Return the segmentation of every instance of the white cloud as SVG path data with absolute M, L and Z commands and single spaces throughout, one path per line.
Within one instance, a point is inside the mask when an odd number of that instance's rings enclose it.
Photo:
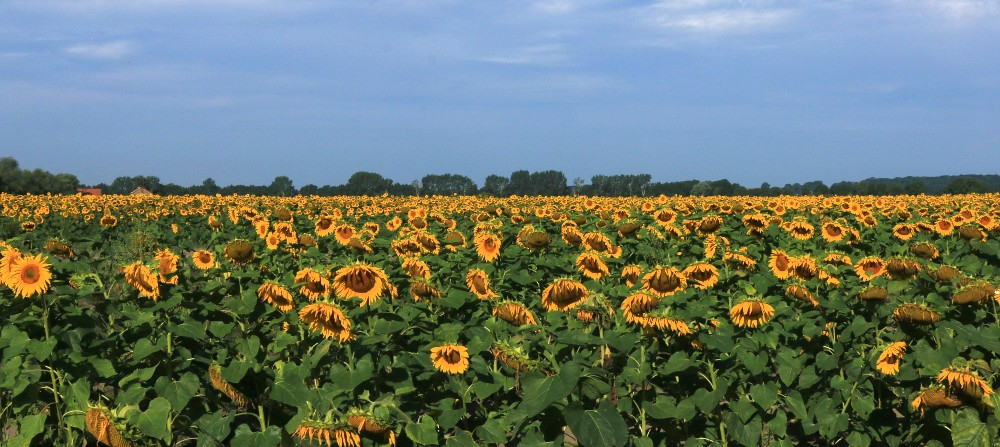
M 994 0 L 928 0 L 925 4 L 933 11 L 940 13 L 951 19 L 960 20 L 975 19 L 1000 14 L 1000 1 Z
M 133 54 L 137 51 L 137 47 L 134 43 L 124 40 L 120 40 L 105 43 L 91 44 L 80 44 L 69 47 L 64 50 L 70 54 L 81 57 L 95 59 L 109 59 L 107 60 L 119 59 Z
M 719 0 L 663 0 L 645 9 L 646 20 L 658 26 L 679 31 L 702 34 L 715 34 L 765 31 L 770 30 L 788 21 L 794 15 L 792 9 L 773 7 L 767 2 Z
M 562 45 L 556 44 L 544 44 L 521 48 L 514 51 L 481 58 L 479 60 L 498 64 L 521 65 L 563 65 L 568 63 L 568 57 L 565 53 Z

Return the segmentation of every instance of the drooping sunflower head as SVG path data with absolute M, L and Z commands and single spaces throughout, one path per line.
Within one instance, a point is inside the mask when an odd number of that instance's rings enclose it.
M 334 304 L 323 302 L 318 302 L 305 306 L 299 313 L 299 318 L 310 327 L 313 331 L 320 332 L 323 337 L 334 339 L 342 343 L 347 341 L 353 338 L 351 331 L 351 323 L 340 307 Z
M 803 284 L 797 283 L 787 285 L 786 290 L 786 296 L 811 304 L 815 307 L 819 305 L 819 303 L 810 291 Z
M 730 317 L 734 324 L 739 327 L 750 328 L 757 328 L 761 326 L 774 316 L 774 308 L 769 304 L 758 299 L 748 299 L 733 306 L 730 311 Z
M 299 443 L 307 443 L 311 445 L 315 439 L 318 446 L 322 447 L 324 444 L 328 447 L 333 447 L 335 442 L 337 447 L 360 447 L 361 443 L 360 437 L 356 429 L 345 422 L 337 421 L 333 420 L 331 416 L 323 418 L 316 418 L 311 415 L 302 421 L 292 434 L 292 437 L 297 438 Z
M 483 270 L 477 269 L 470 269 L 466 277 L 466 284 L 471 292 L 476 295 L 480 299 L 492 299 L 497 297 L 497 295 L 494 291 L 490 289 L 489 280 L 487 275 Z
M 677 336 L 691 335 L 693 333 L 687 322 L 673 317 L 667 309 L 660 309 L 650 312 L 640 323 L 646 330 L 654 330 L 662 332 L 669 332 Z
M 366 411 L 358 408 L 352 408 L 345 414 L 348 424 L 353 427 L 362 435 L 380 438 L 386 441 L 393 446 L 395 445 L 395 432 L 391 429 L 392 424 L 385 418 L 377 416 L 370 411 Z
M 938 258 L 940 254 L 938 249 L 934 244 L 927 242 L 914 244 L 910 248 L 910 253 L 923 259 L 929 260 L 933 260 Z
M 430 356 L 435 368 L 439 371 L 449 374 L 463 374 L 468 370 L 469 364 L 469 356 L 467 348 L 465 346 L 454 344 L 445 344 L 431 348 Z
M 421 278 L 411 278 L 410 294 L 414 301 L 427 300 L 440 298 L 441 294 L 439 290 L 430 283 L 427 279 Z
M 719 271 L 714 265 L 704 262 L 699 262 L 688 266 L 682 271 L 683 275 L 688 279 L 694 282 L 693 286 L 697 289 L 701 290 L 705 290 L 712 287 L 719 282 Z
M 73 257 L 74 253 L 72 249 L 65 241 L 58 239 L 51 239 L 46 242 L 44 248 L 54 255 L 61 258 L 68 257 Z
M 408 257 L 403 259 L 402 267 L 403 271 L 409 276 L 413 278 L 430 278 L 431 274 L 429 266 L 418 258 L 412 257 Z
M 949 390 L 956 391 L 972 399 L 985 402 L 985 399 L 994 394 L 994 390 L 979 374 L 977 370 L 964 359 L 958 359 L 949 366 L 943 369 L 937 377 L 937 382 L 945 385 Z
M 893 313 L 894 318 L 902 323 L 913 325 L 929 325 L 935 323 L 940 319 L 940 315 L 935 311 L 923 305 L 912 303 L 905 303 L 897 306 Z
M 677 292 L 685 289 L 687 285 L 687 280 L 685 275 L 680 271 L 673 267 L 655 266 L 652 271 L 643 276 L 642 281 L 643 285 L 642 289 L 654 294 L 659 297 L 664 297 L 672 295 Z
M 257 295 L 262 301 L 271 305 L 286 313 L 290 311 L 294 306 L 294 301 L 289 291 L 281 285 L 272 281 L 267 281 L 258 288 Z
M 959 235 L 962 239 L 967 240 L 975 240 L 984 241 L 987 239 L 987 235 L 979 226 L 968 224 L 959 227 L 958 229 Z
M 723 257 L 724 261 L 729 264 L 740 270 L 751 271 L 756 268 L 757 261 L 743 253 L 735 252 L 727 252 Z
M 558 310 L 563 311 L 573 308 L 583 303 L 590 291 L 580 282 L 566 278 L 562 278 L 556 280 L 544 289 L 542 295 L 542 304 L 547 310 L 554 311 Z
M 775 248 L 769 258 L 769 267 L 774 276 L 783 280 L 788 278 L 791 274 L 791 258 L 783 251 Z
M 539 231 L 534 231 L 525 235 L 523 239 L 520 240 L 524 247 L 532 251 L 539 251 L 548 247 L 551 243 L 551 238 L 547 233 Z
M 864 301 L 884 301 L 888 299 L 889 295 L 887 289 L 881 286 L 869 286 L 857 294 L 857 298 Z
M 979 282 L 967 285 L 961 288 L 952 295 L 952 304 L 978 304 L 995 295 L 996 291 L 995 287 L 984 281 Z
M 898 280 L 915 278 L 920 271 L 920 264 L 912 259 L 900 257 L 895 257 L 887 260 L 885 266 L 886 273 L 889 278 Z
M 961 275 L 961 271 L 954 266 L 946 265 L 942 265 L 930 273 L 931 277 L 937 282 L 949 281 Z
M 895 225 L 892 231 L 894 236 L 899 239 L 905 241 L 911 239 L 916 233 L 916 229 L 913 225 L 905 223 L 900 223 Z
M 311 301 L 329 297 L 331 292 L 331 286 L 330 282 L 325 275 L 311 268 L 304 268 L 297 272 L 294 278 L 295 285 L 301 284 L 300 293 L 305 296 Z
M 855 263 L 855 272 L 861 280 L 866 282 L 885 273 L 886 267 L 886 261 L 874 256 L 869 256 L 860 260 Z
M 585 276 L 594 280 L 600 280 L 610 275 L 607 265 L 605 263 L 596 253 L 587 251 L 580 254 L 576 260 L 576 265 L 579 271 Z
M 845 229 L 838 223 L 834 221 L 827 221 L 822 226 L 821 235 L 824 240 L 831 243 L 838 242 L 844 238 L 846 234 Z
M 703 217 L 700 221 L 698 221 L 696 229 L 699 233 L 704 234 L 713 233 L 720 230 L 723 224 L 723 217 L 716 215 L 712 215 Z
M 628 265 L 623 268 L 621 275 L 622 279 L 624 279 L 627 286 L 632 287 L 638 282 L 639 276 L 642 272 L 641 266 L 634 265 Z
M 540 369 L 539 362 L 532 360 L 523 350 L 520 346 L 512 346 L 504 340 L 495 342 L 489 351 L 503 364 L 517 372 L 522 373 Z
M 502 301 L 493 308 L 492 315 L 514 326 L 521 326 L 527 324 L 536 325 L 537 321 L 533 313 L 522 304 L 514 301 Z
M 811 239 L 815 232 L 815 229 L 813 225 L 803 220 L 794 220 L 786 224 L 786 229 L 792 237 L 798 240 L 807 240 Z
M 253 261 L 255 255 L 253 247 L 247 240 L 237 239 L 227 244 L 223 251 L 224 256 L 233 264 L 239 266 L 246 265 Z
M 920 391 L 919 395 L 912 401 L 911 405 L 914 411 L 919 410 L 922 417 L 927 409 L 948 408 L 957 408 L 963 405 L 961 398 L 957 395 L 948 391 L 943 385 L 935 384 Z
M 138 290 L 140 296 L 153 299 L 155 302 L 159 297 L 160 293 L 157 275 L 153 274 L 151 270 L 140 261 L 137 261 L 123 268 L 124 275 L 127 282 Z
M 647 314 L 659 304 L 660 298 L 648 292 L 641 291 L 633 294 L 625 298 L 620 306 L 627 322 L 637 324 L 643 325 Z
M 390 282 L 388 277 L 379 267 L 359 262 L 337 270 L 333 285 L 337 296 L 343 299 L 358 298 L 362 299 L 362 306 L 367 306 L 387 294 L 392 297 L 396 296 L 396 289 Z
M 876 362 L 876 368 L 885 375 L 896 375 L 899 371 L 900 363 L 906 350 L 906 344 L 903 340 L 890 345 L 883 350 Z
M 88 433 L 96 438 L 98 445 L 107 445 L 113 447 L 129 447 L 132 445 L 122 434 L 125 428 L 123 423 L 119 422 L 119 418 L 114 417 L 113 412 L 100 405 L 90 405 L 85 414 L 85 425 Z

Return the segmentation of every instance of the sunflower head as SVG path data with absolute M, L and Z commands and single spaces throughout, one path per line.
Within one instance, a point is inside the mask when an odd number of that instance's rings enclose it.
M 476 269 L 470 269 L 466 277 L 466 284 L 471 292 L 476 295 L 480 299 L 492 299 L 497 297 L 497 295 L 490 287 L 488 277 L 484 270 Z
M 290 311 L 294 306 L 294 301 L 289 291 L 281 285 L 272 281 L 267 281 L 258 288 L 257 294 L 262 301 L 271 305 L 286 313 Z
M 323 302 L 317 302 L 304 307 L 299 313 L 300 320 L 309 325 L 311 330 L 320 332 L 323 337 L 335 339 L 342 343 L 354 338 L 351 332 L 351 323 L 340 307 L 334 304 Z
M 223 251 L 224 256 L 234 265 L 240 266 L 248 264 L 254 259 L 255 255 L 253 247 L 247 240 L 237 239 L 227 244 Z
M 40 254 L 33 256 L 24 256 L 15 250 L 9 249 L 5 254 L 3 265 L 0 274 L 4 276 L 3 281 L 18 297 L 27 298 L 37 295 L 44 295 L 49 289 L 52 275 L 49 269 L 48 258 Z M 10 258 L 5 255 L 10 252 Z
M 642 281 L 643 285 L 643 289 L 657 296 L 662 297 L 670 296 L 677 292 L 685 289 L 687 285 L 687 278 L 682 272 L 672 267 L 656 266 L 652 271 L 643 276 Z
M 600 280 L 610 275 L 607 265 L 605 263 L 596 253 L 587 251 L 580 254 L 576 260 L 576 265 L 579 271 L 585 276 L 594 280 Z
M 532 360 L 523 350 L 519 345 L 515 347 L 506 342 L 501 340 L 494 343 L 490 350 L 496 359 L 508 367 L 519 373 L 527 372 L 540 369 L 539 362 Z
M 211 251 L 200 249 L 195 251 L 192 255 L 192 259 L 195 267 L 201 270 L 206 270 L 211 268 L 215 266 L 215 259 L 214 255 Z
M 514 326 L 521 326 L 527 324 L 537 324 L 537 320 L 531 311 L 521 303 L 513 301 L 501 301 L 492 309 L 492 315 Z
M 896 375 L 899 371 L 900 363 L 906 350 L 906 342 L 900 341 L 892 344 L 885 348 L 878 358 L 876 364 L 877 369 L 884 374 L 889 375 Z
M 864 301 L 884 301 L 888 299 L 889 295 L 887 289 L 881 286 L 869 286 L 857 294 L 857 298 Z
M 940 315 L 935 311 L 923 305 L 912 303 L 905 303 L 898 306 L 893 313 L 894 318 L 902 323 L 913 325 L 929 325 L 935 323 L 940 319 Z
M 759 299 L 748 299 L 733 306 L 730 311 L 730 317 L 734 324 L 739 327 L 750 328 L 756 328 L 761 326 L 769 320 L 774 314 L 774 308 L 767 303 Z
M 333 283 L 333 286 L 337 296 L 342 299 L 357 298 L 362 299 L 362 306 L 367 306 L 385 296 L 395 297 L 397 293 L 396 289 L 390 282 L 388 277 L 379 267 L 359 262 L 337 270 Z
M 942 265 L 929 274 L 937 282 L 942 282 L 949 281 L 961 275 L 961 271 L 955 267 L 948 265 Z
M 686 267 L 682 272 L 685 277 L 693 282 L 693 286 L 697 289 L 704 290 L 712 287 L 719 282 L 719 271 L 714 265 L 704 262 L 699 262 Z
M 548 310 L 552 311 L 559 310 L 563 311 L 568 310 L 580 305 L 587 297 L 589 293 L 588 289 L 580 282 L 566 278 L 561 278 L 556 280 L 544 289 L 542 295 L 542 304 Z
M 910 252 L 915 256 L 928 260 L 933 260 L 939 258 L 939 251 L 934 244 L 927 242 L 914 244 L 910 248 Z
M 914 411 L 919 410 L 922 417 L 927 409 L 947 408 L 951 409 L 961 407 L 963 403 L 960 396 L 948 391 L 944 386 L 936 384 L 921 390 L 917 397 L 912 401 L 911 405 Z
M 952 304 L 978 304 L 995 295 L 996 291 L 992 285 L 986 282 L 979 282 L 964 286 L 953 294 L 952 299 Z
M 60 258 L 73 257 L 74 253 L 72 249 L 65 241 L 58 239 L 49 239 L 44 246 L 47 251 Z
M 486 262 L 492 262 L 499 258 L 500 254 L 501 242 L 500 238 L 491 232 L 485 232 L 476 233 L 474 240 L 478 256 Z
M 463 374 L 468 370 L 469 364 L 469 356 L 467 348 L 465 346 L 454 344 L 445 344 L 431 348 L 430 356 L 434 366 L 438 371 L 449 374 Z

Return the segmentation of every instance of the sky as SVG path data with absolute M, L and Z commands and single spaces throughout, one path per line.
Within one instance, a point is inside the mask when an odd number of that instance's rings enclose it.
M 667 1 L 582 0 L 494 1 L 445 0 L 0 0 L 0 156 L 13 156 L 23 168 L 73 173 L 85 184 L 109 183 L 119 176 L 156 175 L 165 183 L 199 185 L 208 177 L 220 184 L 269 184 L 278 175 L 290 176 L 296 186 L 344 184 L 355 171 L 375 172 L 403 184 L 430 174 L 463 174 L 481 186 L 487 175 L 554 169 L 588 182 L 593 175 L 651 173 L 654 182 L 725 179 L 751 187 L 822 180 L 828 184 L 877 177 L 1000 173 L 1000 0 L 683 0 Z

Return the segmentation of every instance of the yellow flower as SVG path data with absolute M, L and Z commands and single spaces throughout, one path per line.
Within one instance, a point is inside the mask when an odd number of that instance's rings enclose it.
M 490 289 L 488 276 L 483 270 L 477 269 L 470 269 L 466 277 L 466 284 L 471 292 L 476 295 L 480 299 L 492 299 L 497 297 L 497 295 L 494 291 Z
M 337 296 L 342 299 L 359 298 L 363 301 L 361 306 L 368 306 L 387 293 L 392 297 L 396 297 L 397 291 L 383 271 L 378 267 L 362 263 L 357 263 L 337 270 L 333 283 L 334 289 Z
M 324 338 L 335 338 L 342 343 L 352 338 L 350 321 L 339 307 L 333 304 L 322 302 L 317 302 L 304 307 L 299 313 L 299 316 L 302 321 L 308 324 L 311 330 L 320 332 Z
M 17 296 L 25 298 L 46 293 L 50 287 L 51 273 L 48 268 L 50 265 L 46 263 L 47 259 L 40 254 L 32 257 L 21 257 L 18 252 L 19 257 L 10 259 L 7 267 L 11 270 L 6 274 L 5 282 Z
M 258 288 L 257 293 L 261 300 L 276 307 L 282 312 L 288 312 L 295 306 L 290 292 L 281 285 L 271 281 L 267 281 Z
M 206 270 L 211 268 L 215 266 L 215 260 L 214 255 L 209 250 L 200 249 L 195 251 L 192 255 L 192 259 L 194 263 L 195 267 L 201 270 Z
M 607 266 L 601 258 L 596 254 L 592 252 L 585 252 L 580 254 L 576 260 L 576 264 L 579 271 L 585 276 L 594 280 L 599 280 L 609 275 L 609 271 Z
M 896 375 L 899 371 L 899 364 L 906 350 L 906 343 L 902 341 L 891 344 L 883 351 L 876 362 L 876 368 L 885 375 Z
M 480 258 L 487 262 L 492 262 L 498 258 L 500 254 L 501 242 L 499 238 L 495 234 L 488 232 L 477 233 L 474 239 L 474 245 L 476 246 L 477 252 Z
M 440 371 L 449 374 L 463 374 L 468 370 L 469 364 L 469 356 L 467 348 L 461 345 L 449 344 L 431 348 L 430 356 L 435 368 Z
M 702 262 L 690 265 L 681 272 L 685 277 L 694 281 L 693 285 L 696 289 L 703 290 L 710 288 L 718 282 L 719 278 L 719 274 L 718 270 L 714 265 Z
M 127 282 L 139 291 L 140 296 L 157 300 L 159 296 L 159 285 L 157 276 L 153 274 L 149 268 L 144 265 L 140 260 L 124 268 L 124 275 Z
M 330 287 L 330 282 L 325 276 L 310 268 L 305 268 L 296 273 L 294 280 L 295 284 L 301 284 L 300 293 L 312 301 L 322 298 L 328 298 L 331 292 Z
M 756 300 L 748 300 L 737 304 L 730 311 L 730 318 L 736 326 L 754 328 L 760 327 L 774 315 L 774 308 L 770 305 L 762 301 Z
M 535 317 L 523 304 L 515 302 L 509 301 L 500 304 L 493 308 L 492 315 L 501 319 L 512 325 L 517 326 L 528 324 L 537 324 Z
M 966 395 L 975 399 L 983 399 L 990 396 L 994 393 L 993 389 L 976 373 L 967 368 L 945 367 L 936 378 L 938 382 L 946 385 L 951 389 L 956 389 Z
M 545 308 L 550 311 L 571 309 L 581 304 L 587 296 L 589 292 L 587 288 L 581 283 L 570 279 L 558 279 L 543 290 L 542 297 L 542 303 Z
M 643 288 L 659 297 L 664 297 L 669 296 L 686 288 L 687 280 L 683 273 L 672 267 L 656 266 L 653 270 L 642 278 Z

